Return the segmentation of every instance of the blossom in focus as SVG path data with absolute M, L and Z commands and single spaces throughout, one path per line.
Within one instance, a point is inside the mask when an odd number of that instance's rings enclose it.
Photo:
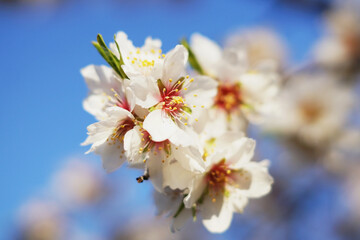
M 266 195 L 271 189 L 271 185 L 273 181 L 267 170 L 268 166 L 267 161 L 259 162 L 250 161 L 254 153 L 255 145 L 255 141 L 245 137 L 240 137 L 241 133 L 228 133 L 217 139 L 212 138 L 206 142 L 203 158 L 206 165 L 205 173 L 195 174 L 184 169 L 175 162 L 167 165 L 168 171 L 168 175 L 163 177 L 165 184 L 176 191 L 166 196 L 174 201 L 179 201 L 179 192 L 175 189 L 184 190 L 183 203 L 173 217 L 173 230 L 179 230 L 186 221 L 193 216 L 194 220 L 199 215 L 201 216 L 203 225 L 211 232 L 217 233 L 224 232 L 231 224 L 233 213 L 237 212 L 241 213 L 247 204 L 249 198 L 257 198 Z M 170 212 L 170 214 L 174 212 L 173 206 Z M 174 199 L 174 193 L 178 194 Z
M 279 77 L 273 65 L 264 62 L 255 66 L 250 66 L 246 51 L 242 49 L 230 48 L 221 49 L 215 42 L 199 34 L 193 34 L 190 41 L 191 48 L 202 70 L 202 74 L 210 76 L 218 81 L 218 92 L 212 107 L 204 117 L 209 125 L 208 129 L 221 129 L 220 133 L 231 130 L 244 132 L 247 120 L 253 123 L 261 122 L 264 114 L 271 110 L 273 100 L 278 91 L 279 86 Z
M 293 77 L 285 86 L 278 99 L 277 109 L 269 115 L 263 127 L 268 131 L 296 138 L 300 140 L 304 143 L 311 146 L 321 146 L 330 142 L 340 134 L 346 121 L 354 99 L 351 91 L 347 87 L 342 85 L 338 82 L 334 78 L 327 74 L 301 74 Z

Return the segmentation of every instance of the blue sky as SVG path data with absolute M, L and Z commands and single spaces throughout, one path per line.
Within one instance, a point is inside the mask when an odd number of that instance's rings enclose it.
M 245 0 L 221 1 L 217 0 L 131 1 L 108 1 L 80 0 L 66 2 L 56 7 L 33 5 L 19 7 L 0 4 L 0 28 L 2 32 L 0 39 L 0 67 L 1 71 L 0 106 L 1 113 L 0 122 L 0 160 L 1 164 L 0 185 L 0 231 L 8 225 L 17 208 L 27 199 L 46 184 L 51 175 L 66 158 L 75 155 L 81 156 L 87 149 L 79 145 L 86 138 L 86 126 L 95 120 L 82 109 L 82 101 L 87 93 L 87 88 L 79 72 L 80 68 L 90 64 L 103 64 L 104 62 L 92 46 L 91 41 L 95 39 L 97 33 L 102 33 L 106 42 L 110 42 L 114 34 L 120 30 L 125 31 L 136 44 L 141 44 L 145 38 L 150 35 L 163 41 L 164 50 L 168 50 L 176 44 L 179 39 L 194 32 L 200 32 L 218 41 L 233 30 L 240 28 L 261 25 L 273 27 L 282 35 L 292 51 L 292 60 L 298 62 L 306 57 L 308 48 L 320 35 L 321 22 L 318 14 L 304 11 L 287 6 L 276 5 L 274 0 Z M 93 156 L 96 161 L 101 160 Z

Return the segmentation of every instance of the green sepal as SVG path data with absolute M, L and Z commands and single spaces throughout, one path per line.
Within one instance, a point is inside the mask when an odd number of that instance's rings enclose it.
M 194 53 L 190 47 L 189 44 L 185 38 L 181 40 L 181 44 L 188 50 L 189 55 L 189 59 L 188 59 L 190 64 L 192 68 L 198 72 L 198 73 L 202 75 L 206 75 L 206 74 L 202 68 L 196 57 Z
M 104 59 L 114 70 L 122 79 L 128 79 L 127 75 L 126 75 L 121 66 L 122 65 L 124 64 L 122 58 L 120 50 L 118 45 L 116 41 L 115 42 L 119 51 L 120 56 L 119 60 L 113 53 L 106 45 L 101 34 L 97 34 L 97 42 L 93 41 L 92 43 L 97 50 Z

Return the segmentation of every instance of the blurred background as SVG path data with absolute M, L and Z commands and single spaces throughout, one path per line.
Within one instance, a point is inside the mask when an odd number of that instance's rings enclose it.
M 0 90 L 0 162 L 0 239 L 160 239 L 360 239 L 360 143 L 359 85 L 360 24 L 351 25 L 352 19 L 360 19 L 360 1 L 302 0 L 117 0 L 0 0 L 0 69 L 2 86 Z M 276 39 L 257 34 L 254 55 L 260 55 L 268 49 L 277 50 L 266 57 L 277 58 L 285 82 L 304 74 L 310 79 L 320 71 L 335 78 L 338 85 L 347 89 L 352 103 L 333 139 L 327 139 L 325 145 L 267 131 L 267 127 L 252 126 L 248 133 L 258 141 L 257 159 L 271 159 L 270 173 L 276 178 L 272 193 L 261 200 L 253 200 L 242 215 L 237 214 L 229 230 L 223 235 L 210 235 L 200 223 L 190 223 L 177 235 L 170 234 L 167 218 L 156 218 L 150 183 L 137 184 L 135 179 L 142 172 L 124 167 L 108 176 L 101 166 L 101 159 L 93 154 L 83 155 L 87 148 L 79 146 L 86 137 L 86 126 L 94 122 L 94 118 L 82 109 L 82 102 L 88 90 L 78 70 L 89 64 L 106 64 L 91 44 L 100 32 L 108 44 L 118 30 L 125 31 L 136 45 L 141 45 L 147 36 L 162 39 L 164 51 L 170 50 L 183 37 L 199 32 L 222 44 L 237 44 L 237 38 L 248 37 L 251 44 L 251 29 L 263 29 Z M 344 9 L 351 10 L 338 17 L 332 17 Z M 321 96 L 321 87 L 315 91 Z

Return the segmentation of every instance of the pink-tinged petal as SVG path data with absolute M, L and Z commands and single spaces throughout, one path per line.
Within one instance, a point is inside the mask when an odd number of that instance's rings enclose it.
M 180 78 L 185 76 L 186 75 L 186 71 L 185 67 L 188 57 L 188 52 L 185 47 L 181 45 L 177 45 L 173 50 L 166 54 L 166 56 L 164 60 L 163 71 L 162 82 L 163 80 L 164 85 L 167 85 L 168 80 L 171 79 L 175 81 L 176 81 Z
M 177 132 L 179 127 L 174 123 L 174 122 L 166 113 L 159 109 L 160 110 L 155 110 L 149 113 L 149 114 L 146 118 L 143 123 L 143 127 L 151 136 L 153 141 L 157 142 L 161 142 L 166 140 L 170 138 Z
M 128 87 L 126 89 L 125 87 L 125 92 L 126 100 L 129 105 L 130 111 L 131 112 L 133 111 L 136 104 L 136 98 L 134 93 L 132 89 Z

